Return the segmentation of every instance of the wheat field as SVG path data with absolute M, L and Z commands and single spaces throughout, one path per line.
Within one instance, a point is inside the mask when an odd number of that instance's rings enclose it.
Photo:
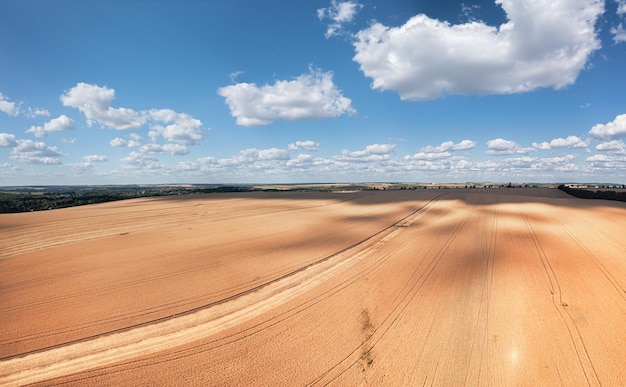
M 626 203 L 574 199 L 555 189 L 519 188 L 511 189 L 468 189 L 361 191 L 340 193 L 258 192 L 145 198 L 34 213 L 0 214 L 0 385 L 141 385 L 428 385 L 447 386 L 626 385 Z

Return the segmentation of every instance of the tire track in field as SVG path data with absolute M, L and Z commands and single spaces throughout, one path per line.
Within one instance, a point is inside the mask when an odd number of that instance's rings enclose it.
M 87 381 L 99 376 L 112 374 L 125 371 L 139 369 L 146 366 L 152 366 L 186 358 L 201 353 L 217 349 L 251 337 L 294 317 L 321 303 L 332 296 L 341 292 L 364 277 L 369 275 L 386 262 L 393 255 L 393 251 L 382 257 L 377 258 L 374 262 L 364 268 L 357 273 L 314 298 L 309 299 L 279 314 L 245 329 L 225 337 L 217 338 L 208 342 L 204 340 L 198 344 L 174 351 L 168 351 L 165 355 L 161 353 L 148 356 L 144 356 L 140 359 L 132 359 L 113 365 L 94 368 L 74 375 L 71 379 L 48 380 L 56 384 L 62 384 Z M 408 227 L 417 217 L 410 219 L 405 219 L 393 225 L 397 227 Z M 420 208 L 418 216 L 423 216 L 428 210 L 430 203 Z M 395 231 L 383 237 L 380 242 L 384 243 L 394 236 Z M 431 223 L 437 223 L 438 219 Z M 405 288 L 409 285 L 405 284 Z
M 124 220 L 132 219 L 128 223 L 120 224 L 120 213 L 97 215 L 68 219 L 61 221 L 48 221 L 42 224 L 35 230 L 38 234 L 47 236 L 44 241 L 33 237 L 33 229 L 29 227 L 20 232 L 16 230 L 11 237 L 11 246 L 4 246 L 1 251 L 0 259 L 6 259 L 12 256 L 51 247 L 62 246 L 71 243 L 124 234 L 141 232 L 168 228 L 175 225 L 186 224 L 190 221 L 188 216 L 181 220 L 163 221 L 186 209 L 190 206 L 175 205 L 165 208 L 137 210 L 131 212 L 132 218 L 127 215 L 123 216 Z M 248 198 L 227 199 L 231 201 L 241 201 L 243 209 L 236 207 L 234 213 L 242 212 L 251 217 L 283 212 L 294 211 L 333 205 L 348 201 L 355 200 L 368 195 L 367 192 L 359 195 L 346 195 L 345 199 L 335 195 L 325 198 L 320 204 L 318 200 L 308 199 L 312 204 L 291 206 L 282 205 L 268 210 L 258 206 L 248 205 Z M 197 213 L 191 220 L 214 221 L 228 220 L 233 218 L 233 209 L 231 208 L 226 212 L 214 214 L 203 212 L 209 216 L 208 220 L 201 213 Z M 63 225 L 63 229 L 71 228 L 83 230 L 86 222 L 100 226 L 69 235 L 60 234 L 59 224 Z M 202 206 L 211 205 L 210 201 L 201 204 Z M 114 225 L 111 227 L 102 227 L 102 221 L 106 225 Z M 251 215 L 250 209 L 255 210 Z M 259 200 L 273 200 L 263 198 Z M 153 222 L 149 219 L 158 220 Z
M 567 330 L 580 366 L 586 378 L 587 385 L 593 385 L 600 386 L 601 383 L 589 354 L 587 350 L 583 339 L 578 328 L 566 309 L 567 305 L 563 300 L 561 287 L 555 272 L 543 248 L 535 231 L 523 210 L 520 207 L 519 212 L 523 219 L 536 250 L 538 256 L 542 263 L 544 270 L 549 282 L 549 287 L 553 304 L 555 309 L 564 323 Z
M 464 217 L 456 226 L 448 238 L 427 264 L 425 268 L 421 265 L 417 266 L 401 290 L 396 298 L 392 303 L 394 305 L 388 315 L 373 329 L 369 339 L 362 342 L 342 359 L 315 379 L 306 383 L 307 386 L 319 385 L 327 386 L 335 381 L 351 368 L 358 365 L 361 360 L 361 354 L 363 351 L 371 353 L 378 343 L 384 338 L 391 328 L 395 325 L 427 281 L 431 278 L 432 274 L 455 239 L 475 210 L 473 207 L 468 209 Z M 421 233 L 417 232 L 397 249 L 400 249 L 409 243 Z M 428 251 L 425 255 L 428 256 L 434 245 L 431 245 Z M 420 353 L 424 353 L 423 348 Z
M 466 372 L 465 385 L 469 385 L 470 380 L 476 380 L 476 384 L 480 385 L 486 351 L 489 323 L 489 313 L 491 306 L 491 298 L 494 272 L 498 227 L 499 196 L 496 196 L 493 211 L 493 217 L 491 221 L 491 229 L 490 236 L 487 241 L 486 251 L 487 261 L 485 267 L 484 278 L 479 309 L 476 317 L 475 328 L 470 348 L 470 355 Z M 473 358 L 479 356 L 478 367 L 475 367 Z M 478 338 L 482 332 L 482 339 Z M 480 339 L 480 344 L 477 343 Z
M 212 335 L 262 314 L 316 286 L 367 256 L 387 241 L 393 235 L 399 231 L 398 224 L 414 216 L 431 203 L 446 195 L 442 194 L 432 199 L 405 217 L 376 233 L 355 244 L 319 260 L 301 267 L 279 278 L 219 301 L 170 316 L 82 339 L 68 343 L 3 359 L 0 363 L 0 382 L 4 384 L 17 385 L 42 381 L 69 374 L 83 371 L 103 364 L 112 363 L 149 353 L 159 351 Z
M 558 224 L 561 228 L 569 237 L 589 258 L 595 264 L 618 294 L 626 302 L 626 288 L 606 267 L 597 256 L 581 243 L 563 223 L 556 219 L 552 218 L 553 221 Z M 592 226 L 596 232 L 601 233 L 609 239 L 618 244 L 625 246 L 621 241 L 614 239 L 604 232 Z
M 282 270 L 257 279 L 252 283 L 246 283 L 236 287 L 220 290 L 215 292 L 197 295 L 192 298 L 178 299 L 176 303 L 161 304 L 155 307 L 136 312 L 119 315 L 105 319 L 93 320 L 87 323 L 47 331 L 42 334 L 37 334 L 15 337 L 0 341 L 0 345 L 12 345 L 34 340 L 38 340 L 63 334 L 85 330 L 95 327 L 113 323 L 130 318 L 139 318 L 143 316 L 155 316 L 171 308 L 197 304 L 203 299 L 214 298 L 220 294 L 232 294 L 240 291 L 246 287 L 257 285 L 283 275 L 294 269 L 293 268 Z M 175 277 L 194 272 L 205 270 L 213 266 L 221 265 L 255 257 L 251 255 L 192 268 L 143 278 L 138 281 L 128 281 L 110 286 L 102 286 L 96 289 L 91 289 L 75 292 L 61 296 L 51 297 L 26 304 L 22 304 L 0 310 L 0 312 L 5 313 L 21 309 L 44 305 L 54 302 L 69 300 L 75 297 L 86 296 L 101 293 L 113 288 L 117 289 L 128 288 L 159 279 Z M 272 236 L 263 235 L 254 239 L 267 238 Z M 277 252 L 284 248 L 282 245 L 273 251 Z M 324 205 L 336 204 L 335 201 Z M 97 269 L 102 271 L 102 266 Z M 358 198 L 356 195 L 351 198 Z M 112 265 L 105 265 L 106 268 Z
M 94 271 L 105 271 L 111 268 L 119 266 L 119 262 L 100 266 L 92 268 L 69 271 L 49 276 L 25 280 L 8 285 L 0 286 L 0 291 L 31 284 L 39 282 L 48 282 L 49 280 L 63 278 L 73 275 L 86 273 Z M 261 216 L 273 213 L 297 210 L 301 210 L 323 206 L 333 205 L 350 199 L 343 199 L 340 201 L 333 201 L 329 203 L 318 204 L 309 206 L 268 211 L 249 214 L 245 217 Z M 160 278 L 163 276 L 175 275 L 178 273 L 182 274 L 211 267 L 219 263 L 213 263 L 201 267 L 167 274 L 155 277 L 150 277 L 147 281 Z M 263 235 L 247 239 L 247 242 L 269 238 L 273 235 L 277 235 L 283 232 L 282 230 L 270 235 Z M 235 262 L 241 259 L 247 259 L 253 256 L 238 258 L 226 261 L 222 261 L 218 264 Z M 135 259 L 129 258 L 123 263 L 140 261 L 146 258 L 141 256 Z M 166 225 L 176 225 L 189 222 L 187 218 L 183 220 L 170 223 Z M 218 220 L 222 220 L 233 217 L 232 212 L 228 214 L 223 214 Z M 16 306 L 11 308 L 11 310 L 26 307 L 30 307 L 35 305 L 25 304 L 22 306 Z M 116 235 L 117 231 L 104 235 L 96 235 L 95 238 L 106 236 Z M 149 227 L 144 229 L 133 229 L 133 232 L 145 231 L 156 227 Z M 71 298 L 84 292 L 77 292 L 67 296 Z M 205 221 L 213 222 L 217 218 L 211 217 Z M 365 195 L 359 196 L 351 196 L 352 200 L 359 198 Z M 133 283 L 124 283 L 120 286 L 127 286 Z M 221 244 L 214 247 L 219 247 L 229 245 L 227 244 Z M 46 301 L 52 301 L 52 298 L 47 298 Z M 139 223 L 144 223 L 143 217 Z M 106 287 L 96 291 L 106 290 Z M 106 216 L 119 216 L 117 215 L 103 215 Z M 68 298 L 64 296 L 59 296 L 62 298 Z
M 278 275 L 274 273 L 261 277 L 256 278 L 253 282 L 244 283 L 240 285 L 227 288 L 223 288 L 213 292 L 196 295 L 192 297 L 178 298 L 174 301 L 167 303 L 163 303 L 150 308 L 145 308 L 138 311 L 122 314 L 107 318 L 94 320 L 81 324 L 46 331 L 41 333 L 14 337 L 4 340 L 0 340 L 0 345 L 13 345 L 47 338 L 65 334 L 87 330 L 94 327 L 110 325 L 110 324 L 130 319 L 135 319 L 147 316 L 154 316 L 172 309 L 185 307 L 189 308 L 208 298 L 225 297 L 229 295 L 241 293 L 248 287 L 254 287 L 260 284 L 268 282 L 273 278 L 284 275 L 286 271 L 281 271 Z M 143 282 L 149 282 L 158 278 L 166 278 L 192 272 L 206 269 L 206 267 L 202 267 L 157 277 L 150 277 L 150 279 L 130 283 L 122 287 L 130 287 Z M 1 311 L 4 313 L 8 310 L 12 311 L 18 308 L 11 308 Z M 97 293 L 103 290 L 99 289 L 90 293 Z M 119 287 L 115 286 L 113 287 L 119 290 Z M 40 304 L 45 304 L 45 302 L 40 302 Z M 85 295 L 84 291 L 81 295 Z M 63 345 L 63 343 L 57 345 Z

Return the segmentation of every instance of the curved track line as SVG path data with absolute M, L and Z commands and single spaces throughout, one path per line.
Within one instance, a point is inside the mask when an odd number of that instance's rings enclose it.
M 434 271 L 458 234 L 470 217 L 472 210 L 468 210 L 463 219 L 455 228 L 441 248 L 437 251 L 425 267 L 418 266 L 414 271 L 392 304 L 394 305 L 389 314 L 373 330 L 369 340 L 370 344 L 364 347 L 367 343 L 363 341 L 342 359 L 313 380 L 306 383 L 307 387 L 320 384 L 326 386 L 334 382 L 351 368 L 358 364 L 360 360 L 360 354 L 362 350 L 371 351 L 377 344 L 397 322 L 400 317 L 415 298 L 425 283 L 431 276 Z M 402 245 L 407 245 L 411 240 L 417 236 L 416 234 Z
M 302 294 L 366 257 L 379 248 L 401 229 L 398 225 L 410 219 L 431 203 L 446 194 L 436 197 L 398 221 L 375 234 L 343 250 L 293 271 L 279 278 L 213 304 L 168 317 L 65 344 L 8 358 L 0 362 L 0 385 L 20 385 L 39 382 L 103 365 L 166 349 L 215 334 L 255 317 Z
M 80 373 L 72 374 L 77 377 L 70 380 L 48 380 L 53 384 L 64 384 L 90 381 L 94 376 L 86 374 L 94 370 L 97 375 L 111 374 L 125 370 L 129 365 L 131 369 L 138 369 L 148 365 L 160 364 L 190 356 L 192 352 L 199 353 L 222 347 L 247 338 L 272 327 L 297 315 L 322 302 L 329 297 L 340 292 L 384 264 L 392 256 L 392 252 L 382 257 L 377 257 L 376 261 L 349 278 L 318 296 L 307 300 L 284 312 L 245 329 L 224 337 L 218 337 L 210 341 L 203 340 L 192 346 L 187 346 L 179 350 L 168 351 L 168 356 L 163 356 L 157 353 L 140 359 L 130 359 L 121 363 L 101 366 L 84 371 L 84 377 Z M 422 216 L 427 209 L 423 205 L 418 213 L 414 212 L 410 215 L 410 219 L 405 218 L 392 226 L 406 227 L 416 220 L 418 216 Z M 398 230 L 384 236 L 381 241 L 388 241 Z
M 561 287 L 554 270 L 543 248 L 535 231 L 525 213 L 520 208 L 519 212 L 523 219 L 526 225 L 538 255 L 542 263 L 547 277 L 550 283 L 550 291 L 552 295 L 552 301 L 554 306 L 565 325 L 569 335 L 580 365 L 586 379 L 587 385 L 601 385 L 596 371 L 579 330 L 577 326 L 565 308 L 566 304 L 563 302 Z

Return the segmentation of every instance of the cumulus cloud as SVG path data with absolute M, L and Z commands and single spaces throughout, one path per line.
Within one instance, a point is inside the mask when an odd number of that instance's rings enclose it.
M 542 150 L 549 150 L 557 148 L 585 148 L 589 145 L 577 136 L 569 136 L 566 138 L 555 138 L 549 142 L 535 143 L 531 144 L 534 148 Z
M 390 155 L 393 151 L 396 145 L 394 144 L 373 144 L 367 146 L 362 150 L 357 151 L 353 151 L 343 150 L 341 154 L 335 158 L 338 160 L 345 161 L 367 162 L 376 161 L 382 161 L 390 159 Z
M 119 137 L 117 137 L 110 141 L 110 145 L 113 147 L 126 147 L 128 146 L 128 142 L 125 140 Z
M 79 83 L 66 92 L 60 97 L 64 106 L 76 108 L 84 114 L 90 127 L 93 123 L 97 123 L 102 126 L 119 130 L 136 129 L 144 125 L 146 120 L 145 116 L 131 109 L 125 108 L 114 108 L 110 106 L 115 96 L 115 90 L 110 88 L 83 83 Z
M 620 138 L 626 136 L 626 114 L 622 114 L 617 116 L 613 121 L 606 124 L 598 124 L 592 127 L 589 133 L 593 138 L 604 140 L 610 140 Z
M 37 116 L 50 116 L 50 112 L 48 110 L 41 108 L 33 108 L 29 107 L 27 108 L 28 112 L 26 114 L 28 117 L 33 118 Z
M 17 139 L 16 139 L 15 135 L 7 133 L 0 133 L 0 147 L 13 147 L 17 146 Z
M 172 155 L 185 155 L 189 153 L 188 147 L 184 145 L 180 144 L 172 143 L 167 143 L 162 145 L 151 143 L 153 144 L 148 144 L 144 145 L 139 148 L 140 152 L 145 153 L 169 153 Z
M 457 143 L 450 141 L 444 142 L 437 146 L 433 146 L 429 145 L 424 147 L 418 152 L 412 155 L 405 155 L 404 160 L 410 163 L 411 168 L 422 170 L 441 170 L 462 169 L 466 167 L 465 157 L 455 156 L 454 152 L 458 150 L 468 150 L 472 149 L 476 146 L 476 142 L 471 140 L 464 140 Z
M 345 114 L 354 114 L 350 99 L 343 96 L 332 80 L 333 75 L 331 71 L 325 73 L 311 69 L 309 73 L 301 75 L 290 81 L 277 81 L 272 85 L 266 85 L 259 87 L 252 83 L 239 83 L 218 89 L 218 94 L 225 98 L 230 110 L 238 125 L 245 126 L 263 126 L 280 119 L 289 120 L 316 120 L 335 117 Z
M 74 129 L 74 121 L 70 118 L 65 115 L 62 115 L 58 117 L 53 119 L 46 123 L 42 126 L 30 126 L 32 127 L 25 132 L 29 133 L 33 133 L 37 137 L 46 137 L 50 132 L 71 130 Z
M 83 158 L 86 162 L 90 163 L 95 162 L 104 162 L 108 161 L 108 157 L 104 155 L 88 155 Z
M 12 152 L 11 159 L 30 164 L 44 164 L 49 165 L 60 164 L 60 159 L 63 155 L 57 147 L 51 147 L 43 142 L 37 142 L 30 140 L 17 140 L 17 143 Z
M 619 23 L 617 27 L 612 27 L 609 32 L 613 35 L 613 39 L 616 44 L 619 43 L 626 42 L 626 30 L 624 30 L 623 23 Z M 626 0 L 616 0 L 617 5 L 617 9 L 616 14 L 617 12 L 618 17 L 622 17 L 626 16 Z
M 186 113 L 179 113 L 171 109 L 155 109 L 140 111 L 124 108 L 112 108 L 111 104 L 115 96 L 115 89 L 83 83 L 79 83 L 74 87 L 66 92 L 60 97 L 64 105 L 77 108 L 86 116 L 88 126 L 98 122 L 101 126 L 120 130 L 137 129 L 145 125 L 149 125 L 150 129 L 148 134 L 153 143 L 141 146 L 142 137 L 134 133 L 130 134 L 128 140 L 117 136 L 109 142 L 112 147 L 124 147 L 139 148 L 137 152 L 132 153 L 124 160 L 126 166 L 149 165 L 155 166 L 153 156 L 140 157 L 139 154 L 169 153 L 173 155 L 185 155 L 189 153 L 188 146 L 194 145 L 203 139 L 202 122 Z M 43 136 L 49 132 L 45 127 L 34 127 L 29 130 L 35 133 L 38 137 Z M 166 144 L 157 144 L 157 140 L 161 139 L 165 140 Z
M 456 144 L 452 141 L 444 142 L 438 146 L 426 146 L 421 149 L 422 152 L 431 153 L 452 151 L 457 150 L 466 150 L 473 149 L 476 145 L 475 141 L 468 140 L 464 140 Z
M 315 159 L 312 155 L 304 154 L 297 154 L 299 155 L 287 161 L 287 166 L 292 167 L 299 167 L 301 168 L 306 166 L 310 166 L 315 160 Z
M 612 27 L 609 32 L 613 35 L 613 39 L 615 43 L 619 43 L 626 42 L 626 29 L 625 31 L 622 23 L 621 23 L 616 27 Z
M 626 144 L 622 141 L 616 140 L 605 142 L 596 145 L 595 149 L 599 151 L 618 154 L 626 154 Z
M 159 136 L 170 142 L 174 142 L 185 145 L 193 145 L 198 141 L 203 140 L 203 135 L 201 131 L 202 122 L 185 113 L 178 113 L 170 109 L 153 109 L 148 112 L 149 116 L 155 121 L 160 121 L 167 125 L 152 124 L 149 135 L 154 142 Z
M 259 160 L 287 160 L 289 157 L 288 151 L 278 148 L 271 148 L 269 149 L 259 150 L 257 154 Z
M 425 160 L 442 159 L 446 159 L 451 157 L 452 155 L 453 154 L 447 151 L 435 152 L 423 152 L 423 151 L 417 153 L 413 155 L 409 155 L 405 156 L 406 161 L 407 160 Z
M 466 170 L 476 171 L 480 173 L 484 176 L 501 176 L 505 174 L 510 177 L 518 176 L 527 177 L 531 174 L 535 178 L 542 176 L 551 180 L 554 178 L 555 174 L 560 175 L 564 173 L 573 173 L 578 174 L 582 168 L 574 162 L 577 157 L 576 155 L 568 154 L 560 156 L 543 158 L 527 156 L 503 158 L 495 160 L 467 162 Z
M 308 151 L 317 151 L 319 148 L 319 143 L 311 140 L 306 140 L 308 141 L 297 141 L 294 143 L 288 145 L 288 150 L 293 151 L 305 150 Z
M 615 155 L 597 154 L 587 158 L 586 161 L 590 166 L 594 170 L 607 171 L 614 172 L 617 170 L 622 170 L 626 168 L 626 157 Z
M 155 157 L 148 154 L 134 151 L 132 151 L 127 157 L 120 159 L 123 163 L 123 168 L 128 169 L 132 169 L 151 170 L 160 169 L 162 166 Z
M 330 23 L 325 34 L 326 38 L 341 34 L 343 33 L 343 28 L 344 24 L 351 22 L 357 13 L 362 7 L 362 5 L 355 1 L 345 1 L 339 2 L 335 0 L 331 0 L 330 7 L 317 9 L 318 18 L 321 20 L 329 19 Z
M 129 140 L 125 140 L 125 139 L 119 137 L 115 137 L 114 139 L 110 141 L 110 145 L 113 147 L 139 147 L 141 144 L 142 137 L 138 135 L 135 133 L 131 133 L 129 136 Z
M 449 94 L 507 94 L 525 92 L 544 87 L 562 88 L 575 82 L 580 71 L 584 68 L 591 53 L 601 47 L 594 28 L 595 22 L 604 9 L 604 2 L 600 0 L 556 0 L 548 2 L 523 2 L 511 0 L 496 0 L 507 14 L 508 22 L 497 27 L 474 21 L 457 25 L 433 19 L 421 14 L 413 17 L 400 27 L 388 27 L 378 22 L 357 33 L 354 45 L 356 53 L 354 57 L 364 75 L 372 79 L 371 88 L 379 90 L 395 90 L 403 100 L 429 100 Z
M 14 102 L 10 102 L 8 98 L 1 93 L 0 94 L 0 111 L 2 111 L 11 116 L 17 116 L 19 113 L 19 108 Z
M 499 156 L 502 155 L 527 154 L 535 150 L 534 148 L 523 147 L 513 141 L 498 138 L 487 142 L 488 149 L 487 154 Z

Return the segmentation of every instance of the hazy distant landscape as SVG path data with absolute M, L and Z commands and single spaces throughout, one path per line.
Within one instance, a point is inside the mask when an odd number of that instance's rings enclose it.
M 11 213 L 48 210 L 127 199 L 162 196 L 236 192 L 273 191 L 286 192 L 290 191 L 303 192 L 320 192 L 386 190 L 418 190 L 433 189 L 486 188 L 490 189 L 501 188 L 558 188 L 576 197 L 626 201 L 626 186 L 619 184 L 578 184 L 510 183 L 472 182 L 470 183 L 400 183 L 314 184 L 255 185 L 197 184 L 124 185 L 114 186 L 30 186 L 0 187 L 0 213 Z
M 163 188 L 163 196 L 152 196 L 46 211 L 0 214 L 0 293 L 0 385 L 39 384 L 112 385 L 168 383 L 194 385 L 511 385 L 621 385 L 626 379 L 623 364 L 626 353 L 621 338 L 626 337 L 626 242 L 626 202 L 577 199 L 556 188 L 517 187 L 409 186 L 391 184 L 250 187 L 250 191 L 182 194 Z

